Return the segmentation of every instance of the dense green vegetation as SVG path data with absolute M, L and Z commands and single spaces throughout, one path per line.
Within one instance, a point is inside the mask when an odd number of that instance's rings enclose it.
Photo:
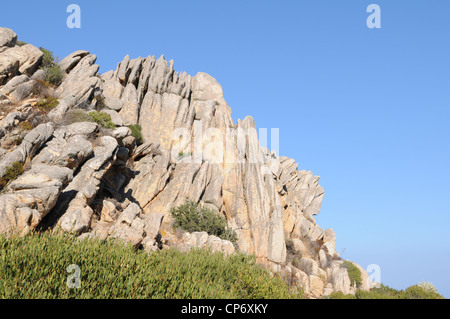
M 178 207 L 172 208 L 171 213 L 175 220 L 174 227 L 178 227 L 187 232 L 200 232 L 204 231 L 211 235 L 213 235 L 223 239 L 231 241 L 235 246 L 237 241 L 237 236 L 235 232 L 228 228 L 226 218 L 223 216 L 209 209 L 200 206 L 196 203 L 192 201 L 187 201 L 186 203 Z
M 68 125 L 79 122 L 94 122 L 105 128 L 110 129 L 115 129 L 116 127 L 114 123 L 112 122 L 111 117 L 107 113 L 96 111 L 87 112 L 81 109 L 72 109 L 65 113 L 64 120 L 63 119 L 64 124 Z
M 58 235 L 47 232 L 30 234 L 22 237 L 15 235 L 8 238 L 0 234 L 0 298 L 157 298 L 193 298 L 197 299 L 212 298 L 302 298 L 302 292 L 292 292 L 283 280 L 277 276 L 272 277 L 267 270 L 256 264 L 254 257 L 238 254 L 227 257 L 220 253 L 212 253 L 206 250 L 193 250 L 186 254 L 170 248 L 150 254 L 143 251 L 137 251 L 130 245 L 110 240 L 86 239 L 80 241 L 70 235 Z M 78 265 L 80 272 L 80 288 L 69 288 L 67 284 L 76 282 L 73 278 L 76 273 L 67 270 L 70 265 Z
M 353 263 L 349 261 L 345 261 L 343 264 L 343 267 L 347 268 L 348 275 L 350 279 L 352 287 L 355 283 L 356 285 L 356 287 L 360 287 L 362 283 L 362 276 L 361 272 Z
M 438 293 L 434 287 L 432 288 L 425 287 L 420 284 L 409 287 L 405 290 L 396 290 L 387 286 L 382 285 L 378 288 L 374 288 L 369 291 L 357 290 L 355 295 L 345 295 L 341 292 L 332 293 L 330 296 L 324 298 L 331 299 L 443 299 L 443 297 Z
M 58 86 L 61 82 L 63 78 L 63 73 L 55 60 L 55 59 L 52 52 L 46 49 L 41 47 L 40 50 L 44 53 L 42 61 L 42 68 L 45 72 L 45 81 L 55 86 Z
M 129 127 L 132 133 L 132 136 L 135 137 L 136 141 L 136 144 L 139 145 L 143 144 L 143 137 L 141 131 L 142 131 L 142 127 L 139 125 L 131 125 L 127 127 Z
M 89 112 L 89 114 L 92 120 L 105 128 L 110 129 L 115 129 L 116 127 L 114 123 L 112 122 L 111 117 L 111 116 L 106 113 L 97 111 L 91 111 L 93 112 Z

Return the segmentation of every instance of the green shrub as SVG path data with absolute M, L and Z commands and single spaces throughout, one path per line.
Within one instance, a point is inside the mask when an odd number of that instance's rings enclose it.
M 63 78 L 63 73 L 60 68 L 56 62 L 52 52 L 44 48 L 40 47 L 40 50 L 44 53 L 41 66 L 42 68 L 45 72 L 45 81 L 53 85 L 58 86 L 61 82 Z
M 206 232 L 210 235 L 213 235 L 223 239 L 231 241 L 235 246 L 237 242 L 237 236 L 235 232 L 228 228 L 226 218 L 211 210 L 201 207 L 192 201 L 188 201 L 188 202 L 178 207 L 171 209 L 171 213 L 175 220 L 174 227 L 178 227 L 188 232 Z
M 443 297 L 435 291 L 428 290 L 420 285 L 411 286 L 405 290 L 397 290 L 384 285 L 382 285 L 378 288 L 373 288 L 369 291 L 365 291 L 358 289 L 354 295 L 345 295 L 341 292 L 335 292 L 328 296 L 325 296 L 324 299 L 443 299 Z
M 37 102 L 36 106 L 42 110 L 46 112 L 48 112 L 53 109 L 59 105 L 59 101 L 55 98 L 51 97 L 48 97 Z
M 328 296 L 325 296 L 324 299 L 357 299 L 355 295 L 349 294 L 345 295 L 345 294 L 339 291 L 340 292 L 334 292 Z
M 20 47 L 25 45 L 29 43 L 19 40 L 17 40 L 16 43 L 16 45 L 20 46 Z
M 406 289 L 404 293 L 405 295 L 405 299 L 441 299 L 443 298 L 436 290 L 432 291 L 427 289 L 419 284 L 420 285 L 415 285 L 410 287 Z
M 43 52 L 43 56 L 41 65 L 43 66 L 41 67 L 50 67 L 56 64 L 54 56 L 52 51 L 50 51 L 42 47 L 38 48 Z
M 437 290 L 433 284 L 429 282 L 422 281 L 417 285 L 422 288 L 428 292 L 432 292 L 437 293 Z
M 63 121 L 65 125 L 69 125 L 74 123 L 83 122 L 93 122 L 92 118 L 88 113 L 83 110 L 79 109 L 72 109 L 65 113 Z
M 93 111 L 89 113 L 89 114 L 93 121 L 107 129 L 115 129 L 116 127 L 114 123 L 112 121 L 110 115 L 107 114 L 107 113 L 95 111 Z
M 443 297 L 435 291 L 428 291 L 424 288 L 418 285 L 412 286 L 404 290 L 397 290 L 384 285 L 382 285 L 378 288 L 374 288 L 368 291 L 357 290 L 355 295 L 357 299 L 443 299 Z
M 359 299 L 400 299 L 400 291 L 394 289 L 384 285 L 380 285 L 380 287 L 378 288 L 373 288 L 369 291 L 357 290 L 355 294 L 356 298 Z
M 6 167 L 5 173 L 0 179 L 0 188 L 4 188 L 9 182 L 14 180 L 24 172 L 24 168 L 22 163 L 18 162 L 14 162 L 11 166 Z
M 185 253 L 172 249 L 166 249 L 150 254 L 143 251 L 137 251 L 130 245 L 111 240 L 89 239 L 78 240 L 73 236 L 46 232 L 29 234 L 25 236 L 12 235 L 8 238 L 0 234 L 0 299 L 48 299 L 53 298 L 66 299 L 70 298 L 85 299 L 99 298 L 144 299 L 204 299 L 208 298 L 231 299 L 258 299 L 267 298 L 274 299 L 301 298 L 303 294 L 291 292 L 285 282 L 278 276 L 271 276 L 268 271 L 255 263 L 255 257 L 240 254 L 236 254 L 226 257 L 220 253 L 212 253 L 207 250 L 195 250 Z M 72 274 L 67 269 L 69 265 L 78 265 L 80 270 L 80 288 L 67 288 Z
M 63 78 L 63 74 L 59 66 L 58 65 L 54 65 L 54 66 L 46 68 L 44 68 L 45 74 L 45 81 L 55 86 L 59 86 L 61 83 Z
M 356 285 L 356 287 L 360 287 L 362 284 L 362 276 L 361 272 L 353 263 L 349 261 L 345 261 L 343 264 L 343 267 L 347 268 L 348 275 L 350 279 L 352 287 L 355 283 Z
M 129 127 L 132 133 L 132 136 L 135 137 L 137 145 L 139 145 L 143 144 L 143 137 L 141 131 L 142 131 L 142 127 L 139 125 L 131 125 L 127 127 Z

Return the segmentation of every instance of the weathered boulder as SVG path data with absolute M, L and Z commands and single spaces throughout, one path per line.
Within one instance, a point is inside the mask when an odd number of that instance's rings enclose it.
M 29 81 L 29 77 L 27 75 L 24 74 L 16 76 L 9 81 L 8 82 L 6 85 L 1 88 L 0 87 L 0 92 L 4 93 L 5 94 L 10 94 L 17 86 L 26 82 Z
M 111 121 L 117 126 L 124 126 L 124 121 L 120 115 L 119 114 L 119 113 L 113 110 L 107 109 L 100 110 L 107 114 L 111 117 Z
M 2 84 L 7 80 L 15 76 L 18 71 L 23 74 L 32 75 L 36 71 L 42 60 L 43 52 L 31 44 L 28 44 L 21 47 L 17 46 L 9 48 L 0 53 L 0 84 Z
M 300 239 L 295 238 L 291 240 L 293 245 L 293 248 L 296 253 L 300 254 L 304 253 L 305 249 L 305 245 L 304 244 Z
M 149 214 L 144 215 L 143 219 L 144 225 L 144 229 L 146 236 L 142 243 L 146 251 L 154 251 L 161 248 L 160 241 L 160 229 L 164 218 L 164 214 L 154 212 Z
M 118 212 L 116 206 L 113 202 L 107 200 L 103 200 L 102 203 L 102 209 L 100 213 L 100 220 L 107 223 L 113 222 L 118 219 L 117 218 L 119 213 Z
M 313 297 L 314 296 L 316 298 L 320 298 L 324 293 L 324 284 L 321 278 L 318 277 L 313 275 L 310 275 L 309 278 L 309 290 Z
M 99 138 L 98 145 L 94 149 L 93 157 L 83 164 L 79 172 L 74 178 L 72 182 L 66 187 L 58 202 L 57 207 L 57 211 L 64 211 L 58 222 L 61 226 L 62 230 L 79 234 L 88 230 L 91 224 L 93 210 L 89 206 L 97 193 L 100 187 L 101 180 L 113 163 L 113 158 L 118 146 L 117 142 L 114 138 L 107 136 Z
M 115 223 L 109 230 L 110 235 L 109 238 L 120 239 L 127 242 L 131 242 L 135 247 L 139 246 L 144 238 L 145 234 L 144 228 L 145 224 L 139 216 L 141 213 L 141 208 L 135 203 L 131 203 L 122 213 L 119 217 Z
M 59 122 L 63 119 L 70 107 L 74 105 L 75 101 L 74 96 L 70 96 L 63 99 L 59 99 L 58 102 L 59 102 L 57 106 L 48 113 L 48 116 L 52 121 Z
M 6 28 L 0 27 L 0 48 L 5 47 L 14 47 L 16 43 L 17 37 L 13 30 Z
M 27 232 L 36 228 L 40 222 L 51 210 L 55 206 L 62 189 L 72 178 L 72 171 L 69 169 L 43 165 L 32 166 L 32 169 L 26 172 L 8 186 L 6 194 L 0 196 L 0 233 L 10 233 L 16 231 L 23 232 Z
M 79 122 L 66 126 L 64 126 L 54 132 L 56 137 L 68 139 L 69 137 L 80 135 L 86 138 L 90 137 L 97 133 L 99 129 L 99 128 L 98 124 L 91 122 Z
M 139 115 L 139 106 L 137 98 L 137 92 L 136 88 L 133 83 L 129 83 L 124 90 L 122 98 L 123 102 L 123 106 L 120 111 L 119 114 L 123 120 L 124 124 L 129 125 L 137 124 Z
M 66 139 L 60 138 L 55 138 L 48 142 L 46 147 L 36 156 L 32 160 L 32 164 L 43 164 L 43 163 L 67 167 L 74 170 L 93 154 L 93 148 L 91 143 L 82 135 L 73 135 Z
M 182 236 L 181 242 L 176 247 L 184 251 L 188 251 L 194 248 L 206 248 L 211 250 L 211 252 L 221 252 L 227 255 L 234 253 L 235 249 L 233 245 L 230 241 L 224 240 L 212 235 L 209 235 L 205 232 L 195 232 L 191 233 L 185 232 Z
M 94 90 L 100 86 L 100 79 L 97 77 L 99 66 L 94 64 L 97 58 L 95 55 L 87 54 L 76 64 L 64 78 L 61 84 L 54 94 L 60 99 L 73 96 L 75 105 L 90 104 L 91 99 L 93 98 Z M 70 58 L 71 62 L 74 59 Z
M 11 166 L 15 162 L 19 162 L 23 164 L 27 159 L 32 157 L 44 144 L 52 135 L 54 130 L 52 123 L 46 123 L 38 126 L 28 133 L 24 138 L 21 144 L 13 151 L 5 155 L 0 162 L 0 176 L 3 176 L 7 167 Z
M 299 264 L 299 269 L 303 271 L 310 276 L 319 276 L 319 267 L 317 263 L 312 259 L 308 258 L 301 258 Z
M 20 47 L 19 54 L 20 65 L 19 68 L 19 72 L 23 74 L 32 75 L 36 71 L 38 67 L 41 63 L 44 53 L 36 47 L 30 44 L 25 45 Z
M 14 88 L 14 89 L 10 94 L 10 95 L 14 100 L 19 101 L 31 96 L 34 91 L 37 87 L 38 85 L 36 81 L 32 80 L 31 80 L 18 85 Z
M 7 49 L 0 53 L 0 85 L 2 85 L 10 79 L 14 77 L 16 74 L 18 70 L 20 65 L 20 61 L 19 57 L 16 53 L 16 51 L 10 51 L 14 49 L 13 48 Z
M 66 73 L 70 73 L 71 70 L 79 63 L 82 58 L 89 54 L 89 51 L 79 50 L 75 52 L 74 52 L 66 57 L 58 63 L 59 66 L 62 72 Z
M 4 131 L 10 130 L 16 126 L 16 122 L 18 121 L 19 122 L 25 120 L 28 114 L 24 112 L 16 111 L 18 112 L 11 112 L 6 115 L 1 121 L 0 119 L 0 126 Z
M 328 278 L 329 278 L 335 292 L 341 292 L 345 294 L 351 294 L 351 282 L 346 268 L 341 267 L 343 261 L 333 261 L 331 265 L 327 270 Z

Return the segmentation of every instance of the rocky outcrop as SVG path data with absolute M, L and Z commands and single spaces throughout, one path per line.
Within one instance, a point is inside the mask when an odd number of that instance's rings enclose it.
M 16 45 L 17 35 L 11 30 L 0 27 L 0 85 L 4 83 L 16 75 L 17 73 L 29 75 L 33 74 L 37 69 L 42 60 L 43 52 L 36 47 L 30 44 L 28 44 L 21 46 Z
M 55 92 L 56 97 L 60 99 L 64 99 L 69 97 L 73 97 L 73 105 L 85 108 L 88 107 L 94 96 L 94 92 L 101 82 L 97 76 L 98 74 L 99 66 L 95 64 L 97 57 L 84 51 L 78 51 L 61 61 L 60 66 L 62 66 L 64 72 L 69 72 L 64 78 L 62 83 Z
M 6 194 L 0 195 L 0 232 L 9 234 L 13 231 L 25 232 L 36 229 L 41 221 L 54 207 L 63 188 L 72 178 L 72 170 L 65 168 L 56 168 L 52 166 L 42 165 L 35 165 L 28 171 L 10 184 L 6 190 Z
M 59 218 L 59 223 L 64 231 L 78 233 L 78 234 L 88 230 L 91 222 L 93 211 L 89 205 L 99 190 L 101 180 L 112 164 L 113 157 L 117 149 L 118 143 L 113 137 L 106 136 L 99 139 L 99 145 L 93 149 L 93 156 L 83 166 L 72 182 L 66 187 L 61 197 L 61 201 L 58 206 L 62 210 L 68 205 L 66 212 Z
M 10 232 L 17 228 L 24 230 L 56 228 L 85 237 L 108 238 L 130 242 L 137 248 L 151 252 L 168 246 L 186 250 L 199 247 L 230 254 L 237 250 L 256 256 L 259 263 L 287 277 L 314 299 L 336 291 L 354 293 L 347 270 L 336 250 L 336 235 L 332 229 L 321 229 L 314 217 L 319 213 L 324 195 L 318 176 L 309 171 L 301 170 L 295 160 L 274 153 L 260 146 L 255 121 L 249 116 L 235 123 L 231 116 L 231 109 L 225 100 L 222 88 L 216 80 L 204 72 L 193 76 L 175 71 L 173 62 L 151 56 L 132 59 L 127 55 L 114 69 L 99 76 L 95 55 L 87 51 L 76 51 L 62 60 L 59 65 L 64 74 L 61 85 L 52 92 L 59 102 L 58 106 L 38 119 L 44 122 L 25 134 L 21 144 L 0 152 L 0 177 L 15 161 L 27 165 L 25 173 L 9 184 L 0 198 L 0 232 Z M 38 72 L 41 56 L 32 45 L 16 46 L 17 37 L 11 30 L 0 28 L 0 102 L 13 108 L 0 121 L 0 136 L 1 140 L 24 133 L 17 130 L 21 122 L 31 122 L 36 101 L 30 100 L 42 75 Z M 226 217 L 228 225 L 238 236 L 236 247 L 230 242 L 203 232 L 181 233 L 173 229 L 172 208 L 184 204 L 188 199 Z M 95 109 L 106 112 L 118 129 L 110 130 L 83 120 L 70 125 L 66 118 L 71 112 Z M 129 125 L 141 125 L 144 143 L 138 146 Z M 366 272 L 357 264 L 363 276 L 363 289 L 368 289 L 370 283 Z M 18 101 L 23 108 L 12 107 Z
M 52 135 L 54 130 L 53 125 L 50 123 L 40 125 L 28 133 L 23 140 L 23 142 L 15 149 L 11 152 L 7 153 L 2 159 L 0 163 L 0 176 L 4 175 L 7 167 L 10 167 L 13 163 L 18 162 L 23 164 L 26 161 L 32 158 L 36 153 Z
M 16 43 L 17 39 L 17 35 L 15 34 L 13 30 L 6 28 L 0 28 L 0 48 L 14 47 Z
M 183 234 L 179 245 L 182 250 L 187 251 L 193 248 L 209 248 L 213 252 L 221 252 L 225 254 L 225 255 L 229 255 L 235 252 L 235 248 L 230 241 L 224 240 L 212 235 L 209 235 L 205 232 L 201 232 L 187 233 L 187 232 Z

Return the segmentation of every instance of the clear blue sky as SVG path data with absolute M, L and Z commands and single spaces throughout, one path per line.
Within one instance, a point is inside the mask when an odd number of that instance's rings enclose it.
M 234 120 L 251 114 L 260 128 L 280 128 L 280 154 L 297 159 L 301 169 L 311 170 L 320 177 L 326 193 L 318 223 L 324 228 L 333 228 L 337 233 L 337 246 L 344 258 L 353 260 L 365 267 L 370 264 L 380 264 L 382 273 L 382 282 L 397 289 L 403 289 L 422 280 L 431 281 L 446 297 L 450 297 L 450 213 L 450 18 L 450 0 L 387 1 L 383 0 L 237 1 L 97 1 L 15 1 L 2 2 L 0 25 L 14 29 L 21 40 L 49 49 L 62 58 L 75 50 L 84 49 L 97 54 L 102 73 L 114 69 L 127 53 L 132 57 L 165 54 L 167 59 L 174 59 L 176 69 L 194 75 L 200 71 L 209 73 L 223 85 L 226 100 L 233 110 Z M 80 4 L 82 12 L 82 28 L 77 30 L 66 28 L 66 7 L 71 3 Z M 366 7 L 373 2 L 381 6 L 382 29 L 368 29 L 366 25 Z

